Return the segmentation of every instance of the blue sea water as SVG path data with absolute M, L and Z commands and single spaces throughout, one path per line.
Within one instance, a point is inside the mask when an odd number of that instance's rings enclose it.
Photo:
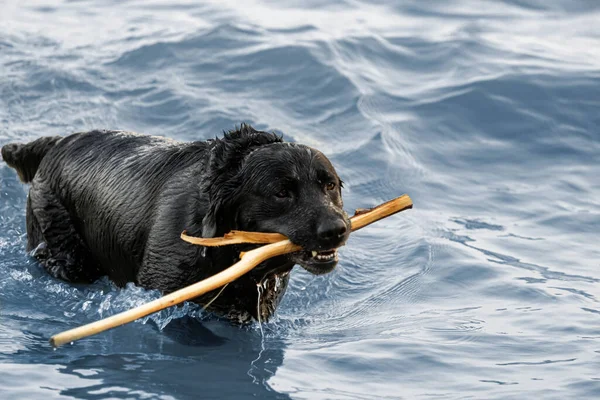
M 383 0 L 301 1 L 113 1 L 5 0 L 0 6 L 0 144 L 97 128 L 123 129 L 187 140 L 211 138 L 241 122 L 284 133 L 284 138 L 317 147 L 328 155 L 347 184 L 344 194 L 347 211 L 372 205 L 409 192 L 416 207 L 356 233 L 342 250 L 340 266 L 330 275 L 315 277 L 298 268 L 275 318 L 269 323 L 240 328 L 207 316 L 187 305 L 55 350 L 46 341 L 53 334 L 130 308 L 160 296 L 133 286 L 118 290 L 107 279 L 88 286 L 73 286 L 51 278 L 25 253 L 25 204 L 27 188 L 5 164 L 0 164 L 0 398 L 7 399 L 79 398 L 84 399 L 449 399 L 600 398 L 600 2 L 580 0 L 440 0 L 421 2 Z

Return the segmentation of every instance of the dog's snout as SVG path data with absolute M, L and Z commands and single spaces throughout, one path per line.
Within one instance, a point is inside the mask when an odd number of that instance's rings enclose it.
M 347 227 L 345 221 L 340 218 L 336 218 L 338 219 L 321 221 L 317 229 L 317 234 L 319 239 L 324 240 L 337 240 L 341 238 L 345 235 L 347 231 Z

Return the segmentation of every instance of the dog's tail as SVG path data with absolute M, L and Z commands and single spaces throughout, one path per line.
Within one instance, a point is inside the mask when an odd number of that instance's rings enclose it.
M 52 137 L 43 137 L 34 141 L 25 144 L 13 143 L 4 145 L 1 150 L 2 158 L 8 165 L 16 170 L 22 182 L 27 183 L 32 181 L 42 160 L 46 154 L 61 138 L 59 135 Z

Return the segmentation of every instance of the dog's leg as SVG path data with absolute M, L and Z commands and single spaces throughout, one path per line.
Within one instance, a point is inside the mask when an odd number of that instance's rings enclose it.
M 28 247 L 31 250 L 37 246 L 34 256 L 52 276 L 71 282 L 92 282 L 99 278 L 102 274 L 87 248 L 73 225 L 69 214 L 52 191 L 42 182 L 35 180 L 29 194 L 27 215 Z
M 28 195 L 27 199 L 26 216 L 27 242 L 27 251 L 31 251 L 38 248 L 40 245 L 40 249 L 46 246 L 41 246 L 44 240 L 38 221 L 33 212 L 31 205 L 31 196 Z

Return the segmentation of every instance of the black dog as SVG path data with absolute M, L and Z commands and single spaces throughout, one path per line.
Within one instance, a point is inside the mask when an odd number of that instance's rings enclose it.
M 217 273 L 238 261 L 239 252 L 248 249 L 249 245 L 212 248 L 190 245 L 179 238 L 183 230 L 194 236 L 217 237 L 233 229 L 281 233 L 303 247 L 303 251 L 270 259 L 223 289 L 195 299 L 200 305 L 210 303 L 209 309 L 239 322 L 269 319 L 285 291 L 292 266 L 298 263 L 313 274 L 330 272 L 337 263 L 337 248 L 345 243 L 350 231 L 350 222 L 342 207 L 341 182 L 329 160 L 319 151 L 299 144 L 285 143 L 275 134 L 258 131 L 245 124 L 239 129 L 225 134 L 223 139 L 183 143 L 159 137 L 146 136 L 118 131 L 94 131 L 62 137 L 44 137 L 27 144 L 7 144 L 2 149 L 2 157 L 7 164 L 16 169 L 22 182 L 31 182 L 27 205 L 28 248 L 51 275 L 72 282 L 91 282 L 106 274 L 120 286 L 129 282 L 168 293 Z

